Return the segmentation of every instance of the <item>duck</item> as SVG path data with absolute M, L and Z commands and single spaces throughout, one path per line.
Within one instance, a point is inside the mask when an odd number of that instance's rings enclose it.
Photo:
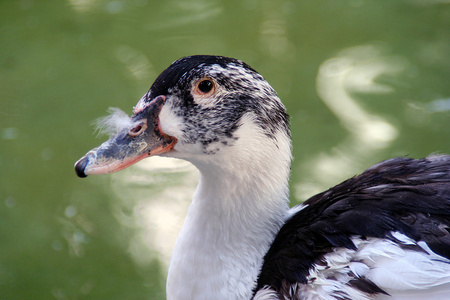
M 254 69 L 240 60 L 227 57 L 210 55 L 195 55 L 182 58 L 174 62 L 158 76 L 148 91 L 137 103 L 131 116 L 118 110 L 101 122 L 110 135 L 109 139 L 90 151 L 74 164 L 78 177 L 116 172 L 151 156 L 173 157 L 191 162 L 199 171 L 199 181 L 182 228 L 177 239 L 169 265 L 166 288 L 167 299 L 255 299 L 447 299 L 450 294 L 450 155 L 434 154 L 422 159 L 399 157 L 385 160 L 340 184 L 310 198 L 297 206 L 289 207 L 289 181 L 292 150 L 289 117 L 283 104 L 270 84 Z

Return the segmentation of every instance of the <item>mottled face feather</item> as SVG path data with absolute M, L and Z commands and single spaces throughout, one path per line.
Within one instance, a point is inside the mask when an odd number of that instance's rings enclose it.
M 214 65 L 218 65 L 225 68 L 229 65 L 233 64 L 256 73 L 251 67 L 241 61 L 232 58 L 217 56 L 199 55 L 182 58 L 171 64 L 167 69 L 162 72 L 154 82 L 149 92 L 153 96 L 167 94 L 171 88 L 179 84 L 180 79 L 188 80 L 193 78 L 187 78 L 197 73 L 201 71 L 203 66 Z
M 144 101 L 149 101 L 156 96 L 163 95 L 167 97 L 166 105 L 170 105 L 172 112 L 183 119 L 183 137 L 176 137 L 184 143 L 193 144 L 200 143 L 203 147 L 205 153 L 212 154 L 219 150 L 219 145 L 232 145 L 237 138 L 233 133 L 239 128 L 241 118 L 247 114 L 251 114 L 252 119 L 269 138 L 275 139 L 276 133 L 281 131 L 289 137 L 289 121 L 283 105 L 272 88 L 262 76 L 249 66 L 241 61 L 227 57 L 199 55 L 187 57 L 178 60 L 161 73 L 144 97 Z M 196 85 L 204 78 L 211 80 L 215 86 L 214 93 L 202 101 L 198 101 L 194 93 Z

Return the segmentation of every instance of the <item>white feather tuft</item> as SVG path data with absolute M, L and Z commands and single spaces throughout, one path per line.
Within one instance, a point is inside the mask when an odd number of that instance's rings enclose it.
M 259 290 L 254 297 L 253 300 L 270 300 L 279 299 L 279 295 L 273 290 L 266 286 L 262 289 Z
M 98 135 L 107 135 L 112 136 L 124 130 L 129 130 L 133 125 L 132 119 L 128 116 L 125 112 L 118 108 L 111 107 L 107 110 L 110 115 L 97 119 L 94 123 Z

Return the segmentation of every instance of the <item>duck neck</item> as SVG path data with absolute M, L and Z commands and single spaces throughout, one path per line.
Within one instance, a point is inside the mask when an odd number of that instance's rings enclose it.
M 230 163 L 218 164 L 194 162 L 200 171 L 200 180 L 185 222 L 177 241 L 170 264 L 167 285 L 167 299 L 250 299 L 262 264 L 263 258 L 275 236 L 284 222 L 288 208 L 288 181 L 290 157 L 286 161 L 285 166 L 280 166 L 279 161 L 263 159 L 258 163 L 253 156 L 253 164 L 236 163 L 233 168 Z M 255 167 L 243 170 L 244 165 Z

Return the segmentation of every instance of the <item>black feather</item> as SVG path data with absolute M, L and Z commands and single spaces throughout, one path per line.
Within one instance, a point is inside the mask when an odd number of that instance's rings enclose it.
M 416 241 L 423 241 L 437 254 L 450 259 L 450 156 L 441 155 L 417 160 L 406 158 L 395 158 L 380 163 L 370 168 L 363 173 L 305 201 L 306 207 L 289 219 L 282 228 L 265 256 L 255 291 L 267 286 L 285 296 L 283 285 L 297 283 L 306 284 L 311 268 L 321 263 L 321 258 L 337 246 L 353 250 L 357 249 L 349 237 L 358 236 L 364 238 L 372 237 L 394 240 L 390 232 L 399 232 Z M 364 292 L 373 293 L 385 293 L 365 278 L 355 278 L 350 284 Z

